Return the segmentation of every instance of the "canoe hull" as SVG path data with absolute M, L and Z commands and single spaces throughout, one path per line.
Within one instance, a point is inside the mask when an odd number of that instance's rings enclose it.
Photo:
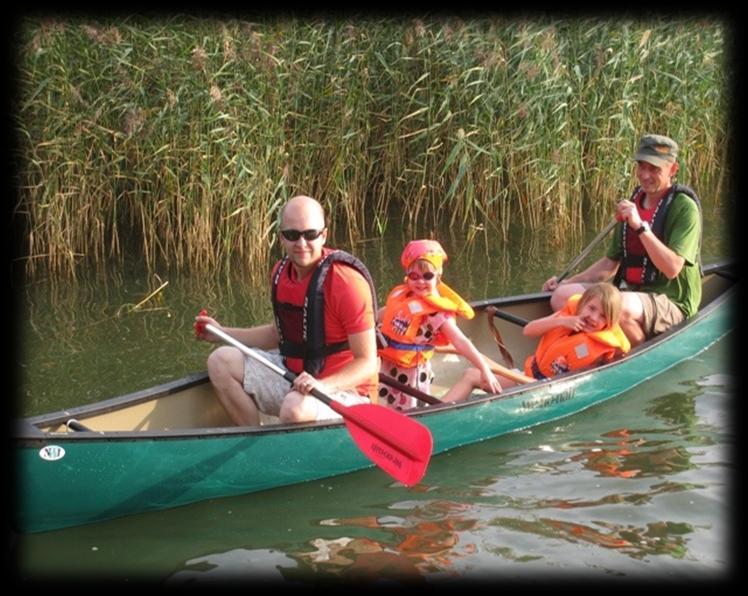
M 39 432 L 41 417 L 29 418 L 13 440 L 17 477 L 14 527 L 21 532 L 41 532 L 153 510 L 170 508 L 207 499 L 237 495 L 343 474 L 371 466 L 371 462 L 358 450 L 343 423 L 313 423 L 301 425 L 273 425 L 257 428 L 224 427 L 102 432 Z M 624 359 L 587 371 L 518 387 L 499 396 L 478 397 L 462 404 L 444 404 L 416 410 L 412 415 L 431 429 L 434 439 L 434 454 L 566 417 L 621 394 L 708 348 L 734 328 L 733 312 L 737 309 L 737 292 L 734 287 L 712 301 L 690 321 L 643 345 Z M 206 376 L 189 379 L 188 385 L 209 388 Z M 179 383 L 170 385 L 163 394 L 179 394 Z
M 235 495 L 337 475 L 366 467 L 370 463 L 353 444 L 345 428 L 337 426 L 305 432 L 270 433 L 234 433 L 229 430 L 211 435 L 168 438 L 115 438 L 106 441 L 63 437 L 43 441 L 45 446 L 31 444 L 18 448 L 17 529 L 26 532 L 37 532 L 98 521 L 140 512 L 170 508 L 215 497 Z M 48 461 L 39 456 L 42 450 L 49 450 L 64 449 L 64 457 L 55 461 Z

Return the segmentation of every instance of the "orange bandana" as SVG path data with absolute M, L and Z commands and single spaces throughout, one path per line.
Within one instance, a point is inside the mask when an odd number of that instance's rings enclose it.
M 401 256 L 401 264 L 406 271 L 415 260 L 422 259 L 428 261 L 439 271 L 442 269 L 442 265 L 448 258 L 446 253 L 438 241 L 432 240 L 413 240 L 407 244 Z

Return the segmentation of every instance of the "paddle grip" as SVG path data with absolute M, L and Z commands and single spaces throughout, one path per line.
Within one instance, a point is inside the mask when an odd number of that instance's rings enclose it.
M 204 332 L 206 323 L 197 322 L 197 320 L 194 324 L 194 328 L 195 336 L 199 338 L 202 333 Z M 199 311 L 199 316 L 207 316 L 208 314 L 207 310 L 204 308 Z

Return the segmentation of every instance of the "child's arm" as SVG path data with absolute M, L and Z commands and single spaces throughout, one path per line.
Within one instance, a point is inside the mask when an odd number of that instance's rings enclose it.
M 501 385 L 494 375 L 483 357 L 471 341 L 461 332 L 453 318 L 447 318 L 439 329 L 452 344 L 460 354 L 466 358 L 481 372 L 481 376 L 484 384 L 483 388 L 489 390 L 494 394 L 502 391 Z
M 539 337 L 551 330 L 560 327 L 566 327 L 574 331 L 580 331 L 583 327 L 580 317 L 573 315 L 564 315 L 562 310 L 549 315 L 529 322 L 523 327 L 523 334 L 528 337 Z

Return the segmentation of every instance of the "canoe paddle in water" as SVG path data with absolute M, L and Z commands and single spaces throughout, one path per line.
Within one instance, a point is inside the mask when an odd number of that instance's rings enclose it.
M 395 479 L 407 486 L 412 486 L 419 482 L 425 474 L 432 453 L 433 441 L 429 429 L 420 423 L 396 411 L 383 406 L 372 404 L 361 404 L 346 406 L 334 400 L 318 389 L 313 388 L 311 394 L 342 416 L 352 438 L 361 451 L 375 464 Z M 296 378 L 295 374 L 280 367 L 229 335 L 209 323 L 203 328 L 275 372 L 291 383 Z

